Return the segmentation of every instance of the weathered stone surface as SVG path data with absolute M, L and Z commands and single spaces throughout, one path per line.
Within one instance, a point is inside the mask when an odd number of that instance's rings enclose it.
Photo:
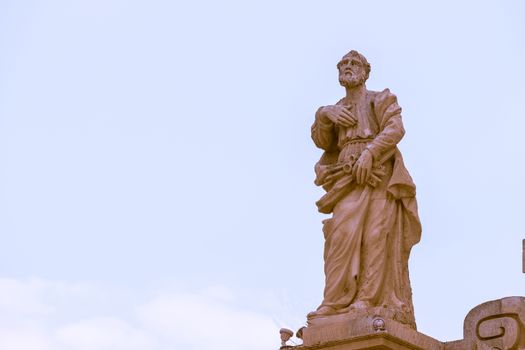
M 525 350 L 525 297 L 508 297 L 502 299 L 486 302 L 472 309 L 467 315 L 464 322 L 464 339 L 445 342 L 438 341 L 388 317 L 385 312 L 368 310 L 327 318 L 317 318 L 302 330 L 303 345 L 292 347 L 296 350 L 311 350 L 315 349 L 332 350 L 351 350 L 382 349 L 401 350 L 405 349 L 432 350 Z
M 435 340 L 429 340 L 426 338 L 416 339 L 419 346 L 392 335 L 390 333 L 382 332 L 383 333 L 378 333 L 355 337 L 351 339 L 330 342 L 316 345 L 298 347 L 303 350 L 315 350 L 319 349 L 328 350 L 364 350 L 368 349 L 401 350 L 412 350 L 431 349 L 442 350 L 443 348 L 442 343 Z
M 497 349 L 504 350 L 525 349 L 525 297 L 509 297 L 501 299 L 487 302 L 480 305 L 471 310 L 465 318 L 464 327 L 464 340 L 458 344 L 464 349 L 488 349 Z M 452 350 L 453 347 L 449 346 L 445 350 Z
M 334 105 L 323 106 L 318 109 L 312 129 L 312 140 L 324 153 L 315 168 L 317 177 L 315 183 L 325 189 L 327 193 L 316 203 L 320 212 L 333 214 L 331 218 L 324 220 L 323 232 L 325 237 L 325 285 L 323 301 L 317 310 L 308 314 L 308 320 L 378 308 L 386 309 L 393 319 L 416 329 L 408 270 L 408 261 L 411 248 L 420 240 L 421 229 L 415 196 L 415 186 L 405 166 L 397 145 L 404 135 L 404 129 L 396 96 L 387 89 L 380 92 L 367 90 L 365 83 L 370 72 L 370 65 L 364 56 L 352 50 L 338 62 L 339 81 L 346 91 L 346 96 Z
M 408 326 L 393 320 L 388 313 L 388 310 L 362 310 L 347 314 L 326 318 L 317 318 L 311 321 L 309 325 L 303 331 L 303 337 L 304 345 L 313 347 L 336 342 L 341 348 L 342 344 L 356 346 L 356 341 L 359 346 L 366 346 L 371 342 L 375 344 L 378 340 L 392 342 L 414 349 L 442 350 L 442 343 L 436 340 L 414 330 Z
M 325 151 L 315 167 L 316 177 L 315 184 L 326 189 L 326 194 L 316 203 L 320 212 L 333 215 L 323 222 L 325 245 L 324 256 L 325 284 L 323 300 L 317 310 L 308 314 L 308 326 L 300 329 L 297 336 L 303 339 L 303 346 L 286 346 L 292 334 L 288 329 L 281 329 L 282 349 L 308 350 L 313 349 L 342 350 L 372 349 L 467 350 L 525 350 L 525 297 L 509 297 L 481 304 L 470 311 L 464 321 L 464 339 L 446 342 L 442 342 L 418 332 L 416 328 L 408 270 L 408 261 L 411 249 L 420 239 L 421 227 L 417 210 L 415 186 L 405 166 L 397 145 L 404 135 L 401 110 L 396 97 L 387 89 L 380 92 L 367 90 L 365 83 L 370 73 L 370 65 L 364 56 L 355 51 L 351 51 L 338 62 L 339 80 L 347 95 L 335 104 L 321 107 L 317 111 L 312 129 L 312 138 L 316 146 Z M 523 268 L 525 273 L 525 243 L 524 239 Z

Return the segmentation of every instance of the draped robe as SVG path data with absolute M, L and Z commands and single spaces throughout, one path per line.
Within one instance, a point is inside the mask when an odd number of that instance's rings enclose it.
M 415 328 L 415 323 L 408 269 L 408 258 L 412 246 L 420 240 L 421 226 L 418 217 L 414 183 L 405 167 L 397 145 L 404 134 L 400 108 L 394 95 L 387 89 L 381 92 L 368 91 L 363 99 L 352 106 L 358 123 L 352 127 L 342 127 L 321 119 L 318 110 L 312 129 L 312 138 L 315 144 L 325 151 L 316 166 L 318 178 L 324 167 L 345 162 L 360 155 L 366 147 L 376 161 L 385 155 L 394 154 L 383 163 L 385 173 L 375 187 L 368 184 L 359 185 L 354 182 L 345 189 L 345 194 L 330 210 L 333 214 L 331 218 L 323 221 L 325 274 L 324 298 L 320 307 L 327 306 L 339 313 L 349 312 L 354 307 L 380 307 L 391 311 L 397 320 Z M 337 105 L 346 105 L 343 98 Z M 326 191 L 330 191 L 330 186 L 325 186 Z

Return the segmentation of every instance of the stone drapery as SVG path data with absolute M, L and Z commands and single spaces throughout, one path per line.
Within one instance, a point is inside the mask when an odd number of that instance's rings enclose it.
M 365 148 L 373 155 L 374 160 L 381 159 L 383 155 L 393 154 L 383 163 L 384 173 L 378 186 L 349 184 L 333 207 L 318 208 L 323 212 L 332 211 L 332 217 L 324 221 L 325 248 L 324 253 L 326 279 L 323 302 L 319 308 L 328 307 L 335 313 L 349 312 L 354 308 L 382 307 L 390 310 L 397 320 L 415 328 L 415 324 L 408 270 L 408 259 L 411 247 L 420 240 L 421 229 L 415 196 L 415 186 L 405 166 L 397 145 L 404 134 L 400 108 L 394 95 L 387 89 L 381 92 L 367 91 L 366 96 L 354 108 L 358 122 L 355 127 L 339 127 L 321 120 L 318 111 L 312 130 L 312 137 L 316 145 L 325 151 L 315 168 L 319 179 L 325 167 L 358 158 Z M 333 184 L 324 186 L 328 192 L 334 191 Z M 337 105 L 345 105 L 343 98 Z

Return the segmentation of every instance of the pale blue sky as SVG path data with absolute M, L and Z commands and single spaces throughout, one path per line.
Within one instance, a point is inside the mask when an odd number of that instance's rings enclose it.
M 295 330 L 303 324 L 305 315 L 320 303 L 323 288 L 321 219 L 314 204 L 323 192 L 313 184 L 313 166 L 321 154 L 311 142 L 309 130 L 317 106 L 335 103 L 344 92 L 337 82 L 336 61 L 351 48 L 362 52 L 373 66 L 368 88 L 376 91 L 389 87 L 399 98 L 407 133 L 400 147 L 417 187 L 424 238 L 413 250 L 410 265 L 418 330 L 441 340 L 461 339 L 463 318 L 471 308 L 484 301 L 512 295 L 525 295 L 525 275 L 521 273 L 521 239 L 525 238 L 524 112 L 525 82 L 525 4 L 520 1 L 362 1 L 166 1 L 84 0 L 0 1 L 0 264 L 0 345 L 14 350 L 65 349 L 208 349 L 275 348 L 279 346 L 277 329 L 283 325 Z M 232 330 L 244 329 L 242 337 Z

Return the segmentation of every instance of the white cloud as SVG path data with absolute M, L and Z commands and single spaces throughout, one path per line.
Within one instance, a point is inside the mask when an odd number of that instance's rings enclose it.
M 217 285 L 213 285 L 205 288 L 201 290 L 199 294 L 210 298 L 218 301 L 231 303 L 235 301 L 235 296 L 233 292 L 228 288 L 224 286 Z
M 62 344 L 66 345 L 68 349 L 83 350 L 90 350 L 94 349 L 101 350 L 131 350 L 154 349 L 156 348 L 154 339 L 144 331 L 134 327 L 124 321 L 117 318 L 94 318 L 81 321 L 61 327 L 56 333 L 57 340 Z
M 54 309 L 52 305 L 49 305 L 43 302 L 42 297 L 47 288 L 47 284 L 40 280 L 19 281 L 14 279 L 4 279 L 0 279 L 0 313 L 5 314 L 46 314 L 51 313 Z
M 234 350 L 239 349 L 270 349 L 277 346 L 278 329 L 274 322 L 268 316 L 245 310 L 240 310 L 226 304 L 214 300 L 204 295 L 192 294 L 179 294 L 159 297 L 147 303 L 140 308 L 139 316 L 147 329 L 157 333 L 170 344 L 183 346 L 187 349 L 205 349 L 209 348 Z
M 0 349 L 19 350 L 57 350 L 52 344 L 51 337 L 45 331 L 31 327 L 22 328 L 8 327 L 2 327 L 0 330 Z
M 223 286 L 211 286 L 199 292 L 186 292 L 161 290 L 154 297 L 133 303 L 127 298 L 132 291 L 122 291 L 122 296 L 116 289 L 86 284 L 76 284 L 34 279 L 30 280 L 0 279 L 0 349 L 19 350 L 130 350 L 204 349 L 211 348 L 218 350 L 265 349 L 277 348 L 279 344 L 278 327 L 269 315 L 240 306 L 233 291 Z M 125 306 L 120 309 L 108 308 L 105 300 L 100 298 L 105 289 L 109 297 Z M 94 301 L 90 306 L 83 305 L 91 296 Z

